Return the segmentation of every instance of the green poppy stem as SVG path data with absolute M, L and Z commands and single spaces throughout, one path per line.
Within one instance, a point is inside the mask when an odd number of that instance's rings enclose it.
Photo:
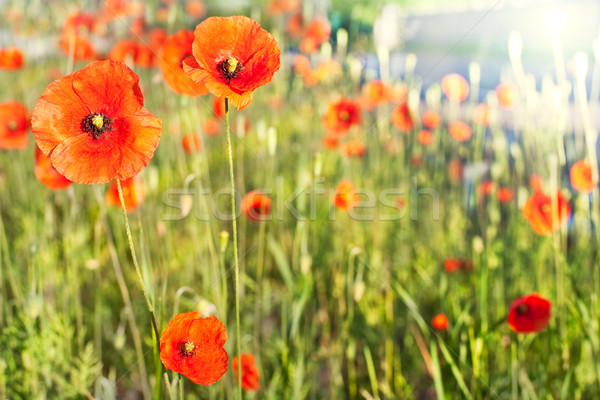
M 159 348 L 159 342 L 160 334 L 157 323 L 153 306 L 149 297 L 147 289 L 138 263 L 134 246 L 129 222 L 120 180 L 116 178 L 116 181 L 119 197 L 124 218 L 128 243 L 133 262 L 136 272 L 150 315 L 155 338 L 154 349 L 155 353 L 157 353 Z M 161 379 L 162 371 L 162 366 L 159 362 L 156 366 L 157 385 L 155 394 L 155 398 L 160 399 L 162 395 L 162 383 Z
M 240 320 L 240 314 L 239 261 L 237 235 L 237 222 L 236 217 L 235 188 L 233 154 L 229 118 L 229 108 L 228 99 L 225 97 L 225 111 L 226 133 L 229 167 L 230 172 L 231 192 L 232 231 L 234 255 L 234 280 L 235 302 L 236 334 L 236 348 L 238 364 L 238 373 L 241 379 L 242 370 L 241 367 L 241 343 Z M 242 380 L 238 379 L 237 387 L 240 400 L 243 398 L 242 388 L 241 384 Z

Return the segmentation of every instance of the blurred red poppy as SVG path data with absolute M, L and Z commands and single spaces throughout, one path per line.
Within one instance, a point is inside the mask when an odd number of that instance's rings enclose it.
M 125 205 L 128 213 L 133 211 L 142 203 L 145 196 L 145 188 L 141 180 L 136 177 L 131 178 L 120 181 Z M 112 206 L 121 207 L 118 191 L 118 187 L 116 181 L 113 181 L 110 186 L 106 194 L 105 200 L 107 205 Z
M 447 166 L 448 172 L 449 180 L 454 183 L 461 182 L 463 178 L 463 174 L 464 168 L 463 164 L 460 160 L 456 159 L 449 161 Z
M 342 98 L 329 104 L 328 108 L 323 118 L 323 124 L 328 133 L 340 136 L 346 136 L 351 127 L 360 125 L 361 121 L 361 112 L 359 104 L 356 101 L 344 98 Z
M 446 75 L 442 78 L 441 85 L 442 90 L 446 97 L 452 101 L 458 102 L 462 102 L 468 97 L 469 91 L 469 84 L 465 78 L 460 75 L 455 73 L 451 73 Z
M 187 154 L 199 153 L 202 149 L 202 145 L 200 137 L 198 134 L 191 134 L 183 136 L 182 141 L 182 146 L 184 150 Z
M 593 179 L 592 166 L 587 160 L 581 160 L 573 164 L 570 171 L 570 178 L 572 187 L 578 191 L 584 193 L 591 193 L 598 182 Z
M 192 44 L 194 40 L 194 33 L 190 30 L 182 30 L 167 38 L 162 47 L 159 54 L 160 66 L 164 79 L 167 84 L 174 92 L 193 97 L 208 93 L 208 89 L 203 85 L 197 83 L 190 78 L 183 70 L 183 60 L 188 57 L 192 56 Z
M 277 43 L 271 34 L 260 27 L 259 23 L 245 16 L 233 16 L 231 17 L 211 17 L 205 20 L 197 26 L 194 33 L 195 37 L 192 47 L 194 58 L 188 57 L 183 63 L 185 73 L 198 83 L 205 85 L 210 92 L 219 97 L 227 97 L 238 110 L 245 108 L 253 99 L 253 90 L 270 82 L 274 74 L 280 68 L 280 51 Z
M 555 199 L 541 192 L 535 192 L 527 201 L 523 209 L 523 214 L 537 234 L 544 235 L 549 234 L 559 229 L 562 224 L 571 214 L 571 208 L 568 202 L 564 198 L 561 192 L 557 191 Z M 552 210 L 552 203 L 554 199 L 558 208 L 557 210 Z
M 431 110 L 427 110 L 422 116 L 422 122 L 425 127 L 429 129 L 434 130 L 440 125 L 441 121 L 441 116 L 436 112 Z
M 341 153 L 346 157 L 354 157 L 361 158 L 365 155 L 366 151 L 366 146 L 362 142 L 358 141 L 348 141 L 342 146 Z
M 449 133 L 452 138 L 459 142 L 467 141 L 467 140 L 471 139 L 472 135 L 472 130 L 470 126 L 464 122 L 460 121 L 453 121 L 449 126 Z
M 339 145 L 339 140 L 341 139 L 337 136 L 328 134 L 322 139 L 322 143 L 325 148 L 331 150 L 337 149 Z
M 74 62 L 94 60 L 96 57 L 96 52 L 90 40 L 84 36 L 72 34 L 62 35 L 59 41 L 59 46 L 65 55 L 70 57 L 72 53 Z
M 392 123 L 400 132 L 405 133 L 409 133 L 413 130 L 414 126 L 414 121 L 407 103 L 405 102 L 401 102 L 392 110 L 391 119 Z
M 496 186 L 495 182 L 494 182 L 490 180 L 485 180 L 487 181 L 483 181 L 478 185 L 477 189 L 477 193 L 479 197 L 486 197 L 492 194 L 492 193 Z
M 328 40 L 331 33 L 331 26 L 328 20 L 324 18 L 314 18 L 306 28 L 303 38 L 300 43 L 300 50 L 305 53 L 312 53 L 317 51 L 320 45 Z
M 333 203 L 336 208 L 343 211 L 347 211 L 354 207 L 360 201 L 360 197 L 356 192 L 356 188 L 350 181 L 346 180 L 342 180 L 335 189 L 333 199 Z
M 543 190 L 543 179 L 540 175 L 534 173 L 533 175 L 532 173 L 529 180 L 531 188 L 534 192 L 542 192 Z
M 108 182 L 114 179 L 124 180 L 136 175 L 150 161 L 159 142 L 162 122 L 143 107 L 143 97 L 138 84 L 139 77 L 124 64 L 113 61 L 98 61 L 90 64 L 81 70 L 59 79 L 48 86 L 38 100 L 32 115 L 32 130 L 38 145 L 44 154 L 50 157 L 55 168 L 63 175 L 74 182 L 88 184 Z
M 15 101 L 8 101 L 0 103 L 0 149 L 23 149 L 27 147 L 29 142 L 29 138 L 27 132 L 30 126 L 30 120 L 27 109 L 25 107 L 22 103 Z
M 389 87 L 380 80 L 375 80 L 367 83 L 363 86 L 361 100 L 361 104 L 365 109 L 370 110 L 377 106 L 388 103 L 390 100 L 390 91 Z
M 247 193 L 241 201 L 241 209 L 243 214 L 250 220 L 256 222 L 268 219 L 271 212 L 272 202 L 269 197 L 258 190 L 254 190 Z
M 496 193 L 498 201 L 502 203 L 506 203 L 510 202 L 514 199 L 515 195 L 514 191 L 510 188 L 505 187 L 502 187 L 498 188 L 497 193 Z
M 50 189 L 55 190 L 65 189 L 73 183 L 63 176 L 59 174 L 57 170 L 53 167 L 49 158 L 43 154 L 41 150 L 36 145 L 35 156 L 35 161 L 34 174 L 39 181 Z
M 515 101 L 516 95 L 516 88 L 512 84 L 504 83 L 500 83 L 496 88 L 496 94 L 499 106 L 505 109 L 509 109 L 513 107 Z
M 203 131 L 206 135 L 215 137 L 219 135 L 221 132 L 222 126 L 221 121 L 219 118 L 215 117 L 208 117 L 202 124 L 202 129 Z
M 224 118 L 225 116 L 225 108 L 224 99 L 216 96 L 213 96 L 212 106 L 214 115 L 219 118 Z
M 474 124 L 481 126 L 488 126 L 489 124 L 489 106 L 485 103 L 481 103 L 476 106 L 473 112 L 472 119 Z
M 251 354 L 244 354 L 244 352 L 241 356 L 240 362 L 238 363 L 238 358 L 236 355 L 233 359 L 232 364 L 235 374 L 236 378 L 236 382 L 239 381 L 238 366 L 241 363 L 241 370 L 242 388 L 248 391 L 254 390 L 258 390 L 260 388 L 259 379 L 259 371 L 255 363 L 255 357 Z
M 417 139 L 421 145 L 426 146 L 430 145 L 434 141 L 434 137 L 433 133 L 428 130 L 421 130 L 418 135 Z
M 449 258 L 444 261 L 444 267 L 447 273 L 451 273 L 457 271 L 469 272 L 473 271 L 474 267 L 473 261 L 469 259 L 459 258 Z
M 432 324 L 437 330 L 442 331 L 447 331 L 449 326 L 449 322 L 447 317 L 444 313 L 440 313 L 435 316 L 432 320 Z
M 9 47 L 0 49 L 0 69 L 9 70 L 17 70 L 22 68 L 24 64 L 24 54 L 19 48 L 12 46 L 14 47 Z
M 511 305 L 507 320 L 512 330 L 519 333 L 536 333 L 541 331 L 548 325 L 551 315 L 551 302 L 536 293 L 534 293 L 514 300 Z
M 171 320 L 162 333 L 160 339 L 160 359 L 165 367 L 186 376 L 195 383 L 207 386 L 216 382 L 226 373 L 228 366 L 228 356 L 223 347 L 227 339 L 227 333 L 224 325 L 215 317 L 202 318 L 198 312 L 189 312 L 180 314 Z
M 128 39 L 124 39 L 117 42 L 112 48 L 108 55 L 108 59 L 121 62 L 127 62 L 134 63 L 137 57 L 139 50 L 140 45 L 137 41 Z
M 193 18 L 196 19 L 200 18 L 206 14 L 206 7 L 204 3 L 202 1 L 198 0 L 187 0 L 185 4 L 185 8 L 188 15 Z

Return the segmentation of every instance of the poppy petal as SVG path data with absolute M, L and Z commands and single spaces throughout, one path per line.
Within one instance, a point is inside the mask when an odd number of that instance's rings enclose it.
M 46 88 L 37 102 L 32 117 L 32 129 L 37 143 L 43 153 L 47 155 L 60 143 L 66 140 L 71 136 L 81 131 L 81 121 L 90 113 L 89 109 L 73 91 L 72 86 L 72 75 L 59 79 L 52 83 Z
M 139 76 L 123 63 L 115 61 L 97 61 L 90 64 L 83 70 L 78 71 L 73 74 L 72 86 L 75 93 L 89 108 L 90 112 L 97 113 L 101 112 L 112 118 L 129 115 L 139 111 L 143 106 L 143 96 L 138 84 Z M 108 75 L 111 79 L 105 79 Z

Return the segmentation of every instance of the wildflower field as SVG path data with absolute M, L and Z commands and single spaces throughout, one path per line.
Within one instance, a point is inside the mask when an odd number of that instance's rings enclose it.
M 535 72 L 526 68 L 533 38 L 515 28 L 499 39 L 494 75 L 461 46 L 494 17 L 518 1 L 400 1 L 238 0 L 0 0 L 0 400 L 77 399 L 369 399 L 600 399 L 600 301 L 598 131 L 600 124 L 600 35 L 564 49 L 561 11 L 529 22 L 544 33 L 549 57 Z M 455 36 L 431 64 L 419 51 L 436 47 L 425 39 L 410 44 L 411 22 L 441 11 Z M 586 10 L 600 29 L 600 6 Z M 461 15 L 476 15 L 468 24 L 452 23 Z M 456 55 L 461 64 L 446 62 Z

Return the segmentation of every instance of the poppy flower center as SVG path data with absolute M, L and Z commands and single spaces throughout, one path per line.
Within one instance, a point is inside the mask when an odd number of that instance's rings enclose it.
M 348 121 L 350 117 L 350 115 L 348 111 L 344 110 L 342 110 L 339 115 L 341 120 L 346 121 Z
M 551 205 L 549 204 L 543 204 L 541 207 L 541 209 L 542 213 L 546 214 L 550 213 L 551 209 Z
M 107 116 L 100 112 L 101 113 L 92 113 L 87 116 L 82 120 L 81 127 L 83 131 L 91 135 L 94 139 L 98 139 L 107 132 L 114 129 L 112 126 L 113 120 Z
M 518 313 L 518 314 L 522 315 L 527 314 L 527 313 L 529 309 L 528 305 L 524 304 L 520 304 L 516 309 Z
M 13 121 L 10 121 L 8 124 L 8 128 L 11 132 L 12 131 L 16 130 L 18 126 L 17 122 Z
M 243 70 L 242 64 L 234 58 L 230 58 L 220 62 L 217 66 L 218 70 L 222 73 L 222 78 L 226 80 L 229 85 L 231 80 L 237 77 L 239 73 Z
M 196 347 L 193 342 L 184 342 L 180 344 L 179 348 L 181 356 L 184 357 L 190 358 L 194 356 L 196 352 Z

